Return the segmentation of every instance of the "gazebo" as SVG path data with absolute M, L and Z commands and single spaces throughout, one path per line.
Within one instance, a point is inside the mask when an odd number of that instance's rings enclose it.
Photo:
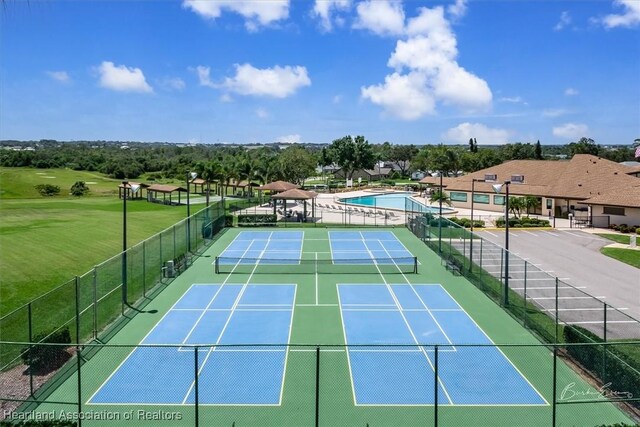
M 286 208 L 286 200 L 301 200 L 305 201 L 303 209 L 303 213 L 305 220 L 307 216 L 307 211 L 306 200 L 311 199 L 312 203 L 312 211 L 311 213 L 312 217 L 315 217 L 315 198 L 319 195 L 312 191 L 307 191 L 297 188 L 294 188 L 287 190 L 271 196 L 272 200 L 284 200 L 284 205 Z M 273 203 L 274 213 L 276 215 L 276 203 Z
M 153 184 L 147 188 L 147 198 L 149 202 L 153 202 L 172 205 L 181 204 L 181 200 L 180 197 L 182 192 L 187 192 L 186 188 L 174 185 Z M 177 203 L 172 200 L 172 195 L 174 192 L 178 192 L 178 199 Z M 158 193 L 163 195 L 161 200 L 158 196 Z M 166 197 L 168 193 L 169 197 L 168 201 Z
M 299 189 L 300 186 L 289 182 L 283 181 L 275 181 L 261 186 L 257 188 L 262 191 L 268 190 L 275 192 L 282 192 L 293 189 Z
M 130 181 L 126 184 L 126 187 L 124 183 L 119 184 L 118 189 L 118 195 L 121 200 L 124 196 L 128 199 L 143 199 L 144 197 L 141 191 L 148 189 L 149 185 L 142 183 Z M 132 190 L 132 186 L 138 186 L 139 191 L 133 192 Z

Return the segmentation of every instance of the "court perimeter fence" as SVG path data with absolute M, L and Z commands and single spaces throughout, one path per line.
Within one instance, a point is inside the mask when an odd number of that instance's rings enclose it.
M 443 217 L 421 212 L 407 205 L 407 228 L 440 256 L 443 264 L 455 274 L 462 275 L 543 342 L 553 346 L 561 344 L 590 343 L 603 345 L 614 342 L 622 343 L 640 339 L 640 321 L 590 294 L 547 273 L 533 264 L 498 245 Z M 601 353 L 595 354 L 596 347 L 587 347 L 581 352 L 568 352 L 577 365 L 603 387 L 614 377 L 628 376 L 640 382 L 640 346 L 627 346 L 619 358 L 622 362 L 619 372 L 607 371 L 605 364 L 601 361 Z
M 59 286 L 0 318 L 0 342 L 30 342 L 34 343 L 59 342 L 85 343 L 91 341 L 108 342 L 112 335 L 137 313 L 175 277 L 192 262 L 192 258 L 204 250 L 224 227 L 224 204 L 216 202 L 185 219 L 94 267 L 90 271 Z M 13 346 L 1 345 L 0 350 L 0 373 L 18 364 L 26 357 L 24 349 Z
M 604 388 L 579 381 L 565 363 L 573 363 L 573 354 L 582 353 L 597 354 L 606 370 L 619 369 L 619 356 L 640 342 L 621 343 L 533 345 L 469 345 L 459 344 L 337 346 L 267 345 L 240 346 L 146 345 L 133 346 L 88 344 L 70 347 L 59 344 L 39 344 L 67 353 L 69 360 L 46 387 L 32 395 L 11 393 L 9 388 L 2 388 L 0 400 L 22 404 L 19 411 L 5 413 L 5 421 L 58 418 L 75 420 L 77 424 L 121 425 L 127 421 L 146 425 L 295 426 L 362 426 L 366 425 L 441 426 L 506 426 L 529 425 L 574 426 L 579 419 L 579 425 L 627 425 L 633 418 L 624 416 L 620 409 L 630 414 L 629 405 L 638 404 L 640 393 L 638 377 L 611 382 Z M 265 405 L 250 403 L 264 400 L 264 389 L 245 383 L 232 394 L 246 402 L 220 403 L 229 398 L 225 391 L 229 385 L 226 379 L 214 380 L 202 370 L 210 353 L 250 352 L 261 351 L 260 360 L 273 359 L 273 366 L 282 366 L 283 352 L 287 353 L 287 364 L 279 399 Z M 134 352 L 157 352 L 179 377 L 171 379 L 185 385 L 186 394 L 182 403 L 166 406 L 160 403 L 167 395 L 165 390 L 159 395 L 158 385 L 167 379 L 153 377 L 153 372 L 146 369 L 129 377 L 130 394 L 119 385 L 117 393 L 101 393 L 110 372 Z M 514 378 L 502 377 L 499 369 L 492 373 L 492 384 L 456 380 L 459 363 L 478 365 L 478 361 L 494 359 L 498 351 L 529 375 L 539 403 L 473 405 L 473 401 L 489 394 L 499 400 L 518 399 Z M 393 402 L 395 389 L 367 389 L 366 383 L 353 390 L 346 359 L 363 353 L 375 354 L 376 363 L 359 366 L 361 378 L 376 378 L 391 366 L 395 376 L 407 376 L 409 385 L 403 392 L 401 401 Z M 398 355 L 420 351 L 430 361 L 417 371 L 415 365 L 398 365 Z M 231 357 L 218 357 L 214 363 L 221 372 L 237 372 L 239 362 Z M 444 387 L 450 381 L 457 382 L 457 393 L 449 395 Z M 34 343 L 2 343 L 19 351 Z M 55 386 L 64 390 L 48 394 L 46 388 Z M 241 369 L 259 370 L 261 365 L 247 365 Z M 143 396 L 151 402 L 135 403 Z M 492 370 L 490 362 L 481 369 Z

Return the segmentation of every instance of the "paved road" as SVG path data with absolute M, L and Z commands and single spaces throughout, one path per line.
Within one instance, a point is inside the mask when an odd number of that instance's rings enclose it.
M 536 302 L 550 311 L 555 309 L 555 296 L 554 281 L 549 280 L 545 272 L 578 289 L 560 286 L 560 303 L 561 315 L 569 321 L 590 328 L 604 320 L 603 305 L 587 296 L 589 294 L 620 310 L 618 313 L 613 310 L 608 311 L 607 321 L 624 335 L 633 328 L 633 336 L 640 334 L 640 325 L 634 325 L 620 313 L 640 319 L 640 270 L 601 254 L 598 250 L 612 242 L 598 236 L 577 230 L 510 230 L 510 250 L 514 254 L 530 263 L 527 273 L 528 295 L 537 298 Z M 511 260 L 510 287 L 523 289 L 523 261 Z M 478 233 L 485 240 L 504 246 L 505 236 L 504 231 L 485 230 Z M 498 250 L 494 269 L 500 270 L 500 254 Z

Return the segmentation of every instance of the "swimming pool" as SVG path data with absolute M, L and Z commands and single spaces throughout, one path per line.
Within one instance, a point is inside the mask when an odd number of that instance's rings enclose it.
M 378 194 L 339 199 L 337 200 L 349 205 L 354 205 L 390 209 L 405 210 L 406 202 L 407 199 L 411 199 L 414 203 L 412 205 L 414 211 L 437 213 L 440 208 L 427 206 L 416 199 L 411 197 L 413 193 L 409 192 L 395 192 L 397 193 Z M 452 208 L 443 208 L 443 213 L 449 213 L 454 211 Z

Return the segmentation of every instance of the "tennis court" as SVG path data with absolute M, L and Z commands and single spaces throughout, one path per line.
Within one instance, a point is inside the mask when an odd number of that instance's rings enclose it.
M 229 229 L 177 279 L 172 282 L 104 346 L 84 350 L 91 356 L 59 383 L 35 411 L 42 413 L 77 407 L 90 414 L 118 413 L 120 422 L 132 411 L 145 410 L 159 419 L 152 421 L 144 418 L 145 425 L 200 425 L 274 426 L 338 425 L 351 426 L 430 425 L 438 415 L 440 425 L 478 425 L 511 426 L 515 418 L 519 425 L 548 425 L 552 415 L 554 374 L 553 353 L 466 280 L 447 272 L 436 255 L 406 229 L 308 229 L 284 230 L 264 229 L 247 230 Z M 609 402 L 592 405 L 561 405 L 557 425 L 592 425 L 595 419 L 600 423 L 629 422 L 629 418 Z M 567 383 L 584 390 L 590 385 L 561 361 L 556 368 L 558 394 Z M 121 425 L 116 421 L 92 419 L 82 425 Z

